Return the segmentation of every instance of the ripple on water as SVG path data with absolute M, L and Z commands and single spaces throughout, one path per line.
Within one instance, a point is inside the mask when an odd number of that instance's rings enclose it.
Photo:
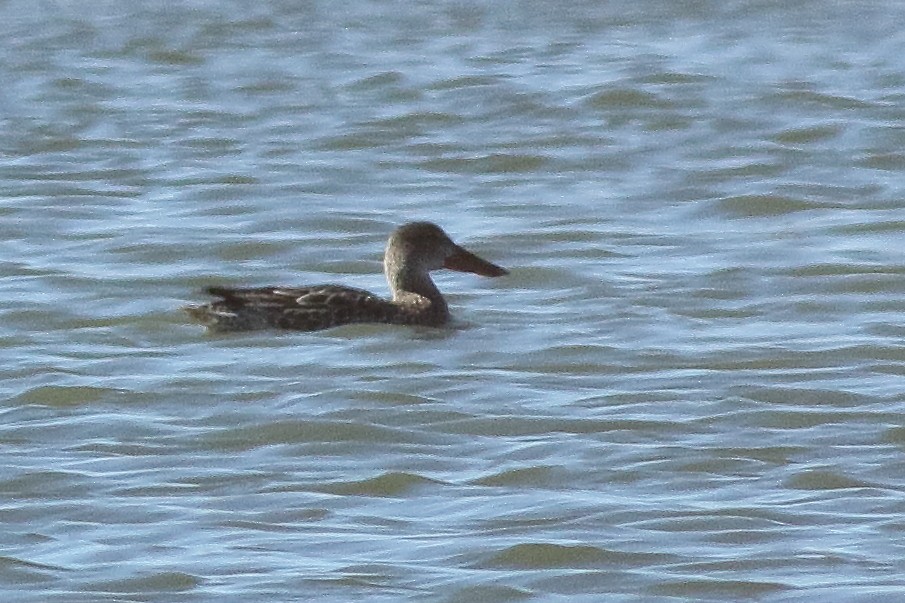
M 404 8 L 347 2 L 339 11 L 307 3 L 197 3 L 56 3 L 50 9 L 13 2 L 0 28 L 5 44 L 1 105 L 5 162 L 0 167 L 0 364 L 3 520 L 0 599 L 37 603 L 49 600 L 446 600 L 894 600 L 903 588 L 901 496 L 903 337 L 901 47 L 897 4 L 728 2 L 711 11 L 705 3 L 412 3 Z M 456 322 L 448 330 L 356 325 L 319 333 L 206 334 L 178 311 L 210 285 L 338 282 L 383 292 L 380 259 L 388 231 L 412 218 L 436 220 L 469 247 L 513 271 L 505 280 L 440 273 Z

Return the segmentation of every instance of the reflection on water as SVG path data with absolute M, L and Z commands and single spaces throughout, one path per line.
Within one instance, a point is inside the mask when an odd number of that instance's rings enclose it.
M 646 599 L 870 600 L 901 591 L 903 568 L 895 543 L 900 521 L 902 329 L 902 102 L 898 5 L 731 3 L 435 3 L 397 9 L 388 5 L 206 4 L 4 4 L 0 30 L 4 42 L 0 224 L 0 319 L 4 518 L 2 581 L 5 600 L 266 599 L 470 600 L 642 598 Z M 439 273 L 455 322 L 447 330 L 358 325 L 315 333 L 206 334 L 178 312 L 207 286 L 336 283 L 385 292 L 380 262 L 387 232 L 412 218 L 437 221 L 459 242 L 513 270 L 504 280 Z

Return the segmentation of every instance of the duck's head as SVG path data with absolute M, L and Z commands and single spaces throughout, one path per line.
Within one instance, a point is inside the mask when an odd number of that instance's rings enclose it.
M 497 277 L 509 274 L 507 270 L 481 258 L 458 245 L 437 225 L 429 222 L 412 222 L 399 227 L 391 234 L 386 248 L 385 263 L 388 272 L 404 269 L 410 269 L 423 273 L 444 268 L 464 272 L 468 272 L 488 277 Z

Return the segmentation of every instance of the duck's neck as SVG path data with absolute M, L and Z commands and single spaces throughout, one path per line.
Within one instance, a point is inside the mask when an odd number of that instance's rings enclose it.
M 388 254 L 385 263 L 385 272 L 394 303 L 402 305 L 426 306 L 424 300 L 430 302 L 428 307 L 424 308 L 432 314 L 438 314 L 444 316 L 448 315 L 448 308 L 445 300 L 427 272 L 401 262 L 394 261 Z

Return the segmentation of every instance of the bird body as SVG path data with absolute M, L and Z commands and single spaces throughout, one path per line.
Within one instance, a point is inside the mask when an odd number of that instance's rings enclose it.
M 399 227 L 390 236 L 385 253 L 384 266 L 386 277 L 392 293 L 392 299 L 385 299 L 362 289 L 330 284 L 298 287 L 270 287 L 244 288 L 210 287 L 206 292 L 220 298 L 212 303 L 184 308 L 191 317 L 215 331 L 236 331 L 272 328 L 311 331 L 352 323 L 377 323 L 434 326 L 442 326 L 450 319 L 447 303 L 430 277 L 430 271 L 445 268 L 493 277 L 509 274 L 505 269 L 480 258 L 454 243 L 442 229 L 429 222 L 414 222 Z

